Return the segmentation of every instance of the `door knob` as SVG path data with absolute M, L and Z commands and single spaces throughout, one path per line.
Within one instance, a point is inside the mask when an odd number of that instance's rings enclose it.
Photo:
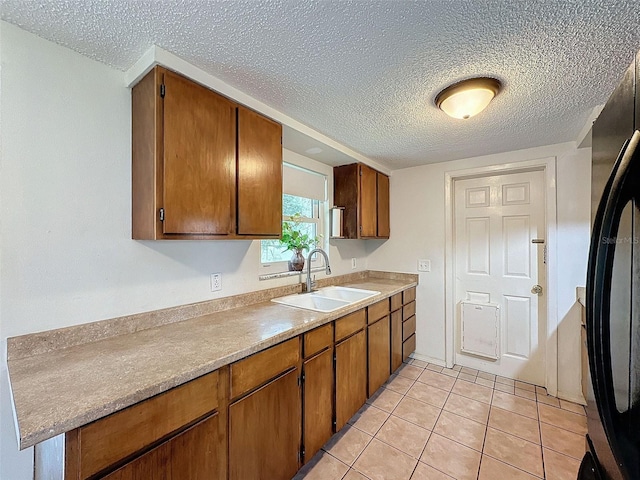
M 543 289 L 542 286 L 538 285 L 534 285 L 531 290 L 531 293 L 536 294 L 541 294 Z

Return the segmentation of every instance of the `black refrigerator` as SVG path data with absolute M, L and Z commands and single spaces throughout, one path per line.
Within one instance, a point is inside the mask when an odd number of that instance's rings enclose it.
M 596 120 L 592 132 L 592 231 L 587 278 L 586 315 L 587 341 L 590 373 L 587 394 L 588 433 L 586 439 L 588 450 L 581 464 L 578 480 L 640 480 L 640 130 L 640 53 Z

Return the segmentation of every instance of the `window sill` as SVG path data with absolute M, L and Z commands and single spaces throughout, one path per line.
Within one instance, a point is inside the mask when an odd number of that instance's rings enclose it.
M 260 281 L 294 276 L 297 275 L 303 276 L 302 275 L 307 276 L 307 270 L 304 270 L 300 272 L 294 271 L 288 271 L 284 272 L 267 274 L 259 275 L 259 279 Z M 322 266 L 317 267 L 312 267 L 311 271 L 312 273 L 324 271 L 326 267 Z

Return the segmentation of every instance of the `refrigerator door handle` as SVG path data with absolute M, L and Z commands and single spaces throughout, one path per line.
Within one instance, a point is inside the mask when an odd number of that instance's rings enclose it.
M 640 131 L 636 131 L 631 138 L 623 147 L 617 159 L 598 208 L 592 233 L 587 281 L 587 338 L 590 368 L 594 392 L 600 418 L 618 465 L 625 473 L 627 478 L 637 478 L 638 465 L 634 465 L 628 449 L 629 443 L 625 429 L 625 413 L 619 413 L 616 406 L 613 382 L 610 335 L 610 295 L 616 242 L 615 238 L 618 232 L 622 213 L 628 202 L 638 194 L 638 178 L 640 158 Z

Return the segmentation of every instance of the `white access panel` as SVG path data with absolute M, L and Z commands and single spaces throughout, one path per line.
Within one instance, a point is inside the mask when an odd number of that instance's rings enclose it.
M 499 346 L 499 336 L 500 314 L 499 305 L 490 303 L 482 303 L 466 301 L 461 301 L 461 333 L 462 337 L 461 346 L 461 351 L 469 354 L 477 355 L 496 360 L 500 357 Z

